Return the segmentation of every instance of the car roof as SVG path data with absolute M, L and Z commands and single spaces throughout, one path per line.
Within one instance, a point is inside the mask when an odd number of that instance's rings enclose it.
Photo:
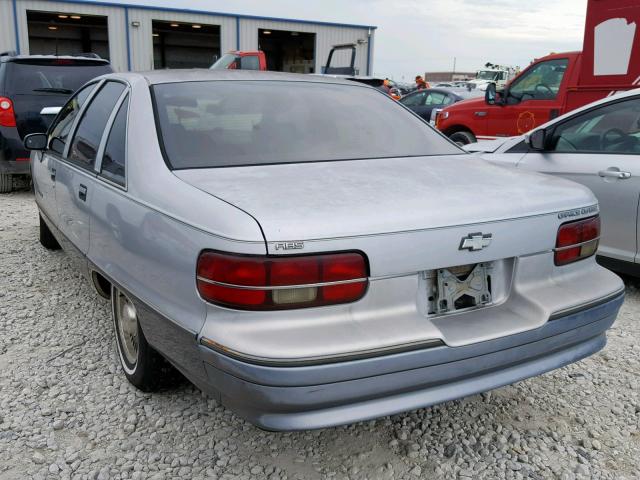
M 430 88 L 415 90 L 404 96 L 406 97 L 416 95 L 416 94 L 426 92 L 432 92 L 448 94 L 454 94 L 458 93 L 454 91 L 449 88 L 441 87 L 432 87 L 434 88 Z
M 352 86 L 367 86 L 356 82 L 331 76 L 286 73 L 280 72 L 245 70 L 220 70 L 198 69 L 179 69 L 169 70 L 157 70 L 144 72 L 112 74 L 106 77 L 130 78 L 130 79 L 143 77 L 150 85 L 169 83 L 194 82 L 223 80 L 232 81 L 271 81 L 304 82 L 323 83 L 342 84 Z
M 74 55 L 57 56 L 55 55 L 22 55 L 4 54 L 0 54 L 0 62 L 8 62 L 34 60 L 71 60 L 89 63 L 94 62 L 98 64 L 109 64 L 108 60 L 102 58 L 82 54 Z

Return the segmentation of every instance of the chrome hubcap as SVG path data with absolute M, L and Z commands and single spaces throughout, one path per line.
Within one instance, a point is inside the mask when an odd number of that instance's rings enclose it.
M 133 365 L 136 363 L 138 354 L 138 334 L 137 313 L 134 305 L 123 293 L 117 291 L 115 311 L 117 327 L 122 352 L 128 362 Z

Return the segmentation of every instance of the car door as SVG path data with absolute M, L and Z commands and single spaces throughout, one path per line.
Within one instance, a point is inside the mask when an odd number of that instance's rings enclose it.
M 568 77 L 567 72 L 569 60 L 565 58 L 548 60 L 535 65 L 513 82 L 509 87 L 505 105 L 496 105 L 483 111 L 491 130 L 490 135 L 499 137 L 520 135 L 548 121 L 560 112 L 560 93 L 567 83 Z
M 569 118 L 548 131 L 548 151 L 536 153 L 527 153 L 520 163 L 520 167 L 565 177 L 580 183 L 591 189 L 598 199 L 600 206 L 602 227 L 599 255 L 628 262 L 637 262 L 638 204 L 640 197 L 640 96 L 631 97 L 586 111 Z
M 428 93 L 427 91 L 418 91 L 401 98 L 399 102 L 413 111 L 420 116 L 420 110 L 421 106 L 423 106 Z
M 417 107 L 417 113 L 426 120 L 429 121 L 431 117 L 431 112 L 436 108 L 442 108 L 449 103 L 449 98 L 446 92 L 434 90 L 431 90 L 425 97 L 423 104 Z
M 120 96 L 125 89 L 125 84 L 114 81 L 106 81 L 97 87 L 79 115 L 79 119 L 74 127 L 72 140 L 66 147 L 64 156 L 58 163 L 56 178 L 56 204 L 62 232 L 75 247 L 78 254 L 86 254 L 89 248 L 90 210 L 91 199 L 96 176 L 95 163 L 107 123 Z
M 58 164 L 58 159 L 62 157 L 73 125 L 80 111 L 96 84 L 92 83 L 79 90 L 66 104 L 57 116 L 48 130 L 48 148 L 42 152 L 34 152 L 32 170 L 36 200 L 41 211 L 52 222 L 57 225 L 59 220 L 55 200 L 55 182 Z

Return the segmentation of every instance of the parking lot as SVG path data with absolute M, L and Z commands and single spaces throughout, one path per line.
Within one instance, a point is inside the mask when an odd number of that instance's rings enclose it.
M 604 350 L 588 359 L 541 376 L 487 393 L 429 408 L 351 426 L 298 433 L 269 433 L 253 427 L 184 381 L 175 389 L 156 394 L 142 394 L 126 381 L 116 357 L 108 302 L 99 298 L 71 264 L 63 251 L 49 252 L 38 243 L 37 210 L 31 192 L 22 191 L 0 196 L 0 454 L 0 479 L 47 478 L 257 478 L 281 479 L 312 478 L 585 478 L 630 479 L 640 477 L 640 290 L 640 281 L 626 278 L 627 297 Z

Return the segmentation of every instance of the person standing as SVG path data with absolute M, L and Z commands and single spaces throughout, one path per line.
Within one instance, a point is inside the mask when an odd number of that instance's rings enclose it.
M 429 84 L 423 79 L 421 75 L 419 75 L 415 77 L 415 82 L 417 86 L 417 89 L 420 90 L 428 88 L 430 88 Z

